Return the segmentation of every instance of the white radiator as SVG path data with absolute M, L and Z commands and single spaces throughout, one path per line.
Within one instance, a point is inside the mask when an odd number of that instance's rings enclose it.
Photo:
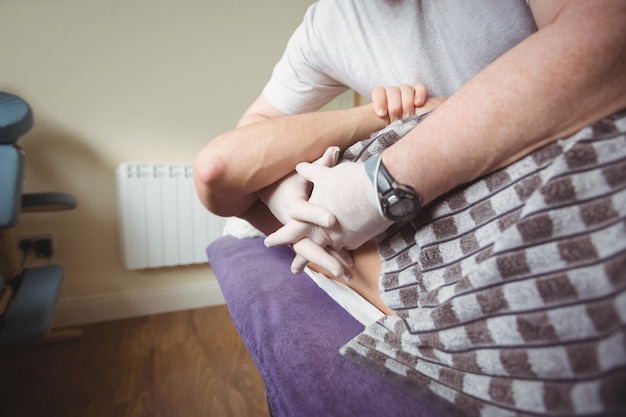
M 117 185 L 122 257 L 126 269 L 138 269 L 190 264 L 207 262 L 205 251 L 207 245 L 221 235 L 225 219 L 212 214 L 204 208 L 197 197 L 193 183 L 192 164 L 175 164 L 123 163 L 117 168 Z

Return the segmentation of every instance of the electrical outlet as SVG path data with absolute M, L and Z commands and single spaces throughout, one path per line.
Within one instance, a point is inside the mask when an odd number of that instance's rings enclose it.
M 37 234 L 29 234 L 17 236 L 18 248 L 24 251 L 28 247 L 29 252 L 34 254 L 38 258 L 51 258 L 54 252 L 55 244 L 54 234 L 50 233 L 41 233 Z

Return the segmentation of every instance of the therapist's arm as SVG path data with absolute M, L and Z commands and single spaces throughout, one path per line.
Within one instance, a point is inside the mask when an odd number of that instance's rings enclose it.
M 367 138 L 372 132 L 382 129 L 387 123 L 386 119 L 382 119 L 375 114 L 371 104 L 349 109 L 280 117 L 254 122 L 225 133 L 210 142 L 196 157 L 194 164 L 194 173 L 196 189 L 202 203 L 213 213 L 223 216 L 239 216 L 258 203 L 256 192 L 274 183 L 292 172 L 297 162 L 315 160 L 330 146 L 338 146 L 343 149 L 360 140 Z
M 394 120 L 405 116 L 432 110 L 442 102 L 444 98 L 437 98 L 429 99 L 426 85 L 420 84 L 414 86 L 404 85 L 398 87 L 378 88 L 372 94 L 373 111 L 386 123 L 390 120 Z M 271 211 L 263 201 L 268 195 L 272 195 L 279 186 L 284 190 L 285 185 L 277 182 L 257 192 L 258 200 L 238 216 L 244 219 L 266 234 L 270 234 L 284 224 L 275 217 L 276 207 Z M 244 126 L 286 116 L 267 101 L 261 94 L 246 111 L 239 121 L 238 127 Z M 285 177 L 278 182 L 288 181 L 292 183 L 289 187 L 293 187 L 293 180 Z M 283 209 L 283 221 L 287 220 Z M 426 105 L 424 109 L 420 108 Z
M 495 61 L 477 75 L 401 141 L 386 150 L 382 157 L 385 165 L 397 181 L 413 186 L 428 201 L 457 186 L 508 165 L 542 146 L 571 135 L 583 127 L 626 107 L 626 2 L 619 0 L 593 1 L 579 0 L 529 2 L 539 30 Z

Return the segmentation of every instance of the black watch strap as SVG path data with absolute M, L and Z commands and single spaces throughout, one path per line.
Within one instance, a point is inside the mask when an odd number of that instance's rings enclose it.
M 386 218 L 398 222 L 404 222 L 410 220 L 418 214 L 422 206 L 422 199 L 411 186 L 396 182 L 387 169 L 382 161 L 382 155 L 377 155 L 366 160 L 364 164 L 367 174 L 374 185 L 379 204 L 379 212 Z

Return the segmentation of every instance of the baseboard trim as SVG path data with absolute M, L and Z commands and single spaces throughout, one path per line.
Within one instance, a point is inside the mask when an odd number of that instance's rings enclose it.
M 83 325 L 93 323 L 190 309 L 219 305 L 225 303 L 221 290 L 216 280 L 206 283 L 186 285 L 163 289 L 156 289 L 123 293 L 67 299 L 60 299 L 58 303 L 53 328 L 59 328 Z

